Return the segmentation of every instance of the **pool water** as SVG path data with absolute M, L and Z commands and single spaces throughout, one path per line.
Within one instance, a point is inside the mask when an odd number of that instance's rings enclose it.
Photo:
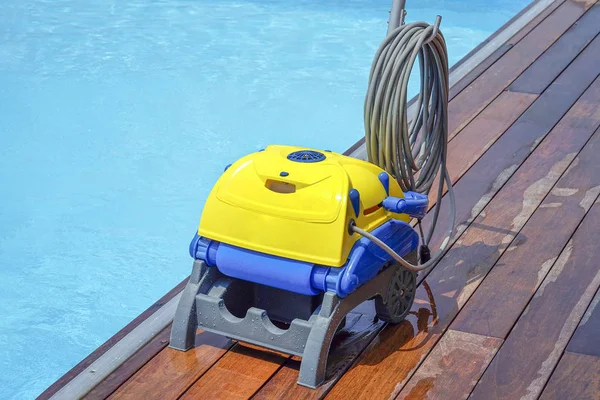
M 201 0 L 3 0 L 0 4 L 0 310 L 0 399 L 32 399 L 190 273 L 192 262 L 186 250 L 198 223 L 205 198 L 224 166 L 243 155 L 273 143 L 306 146 L 343 152 L 363 135 L 362 107 L 372 58 L 386 31 L 390 0 L 211 1 Z M 442 30 L 449 46 L 450 64 L 455 63 L 527 4 L 527 0 L 408 0 L 408 21 L 423 20 L 433 23 L 437 13 L 443 15 Z

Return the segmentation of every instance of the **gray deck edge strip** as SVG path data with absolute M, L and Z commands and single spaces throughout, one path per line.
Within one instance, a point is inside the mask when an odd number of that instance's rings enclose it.
M 519 18 L 515 20 L 512 24 L 508 26 L 489 42 L 453 71 L 449 74 L 449 86 L 452 87 L 493 53 L 497 49 L 506 42 L 538 15 L 551 5 L 556 0 L 542 0 L 535 4 Z M 367 160 L 366 147 L 364 142 L 349 155 L 352 157 Z M 412 104 L 407 111 L 408 115 L 413 115 L 416 111 L 416 104 Z
M 83 397 L 134 354 L 143 347 L 172 322 L 178 302 L 181 296 L 181 291 L 163 306 L 125 336 L 95 361 L 61 388 L 50 398 L 58 400 L 67 399 L 79 399 Z M 520 17 L 502 31 L 488 43 L 470 57 L 450 74 L 450 87 L 453 86 L 494 52 L 498 48 L 505 43 L 520 30 L 556 0 L 540 0 Z M 366 160 L 366 149 L 364 143 L 349 156 Z M 409 114 L 414 111 L 414 105 L 408 109 Z

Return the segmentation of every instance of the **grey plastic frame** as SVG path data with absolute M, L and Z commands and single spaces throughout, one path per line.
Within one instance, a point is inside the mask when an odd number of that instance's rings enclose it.
M 339 298 L 335 293 L 326 292 L 320 305 L 308 320 L 294 319 L 286 330 L 276 327 L 269 318 L 266 311 L 252 306 L 243 318 L 236 317 L 226 307 L 224 297 L 230 290 L 235 290 L 235 279 L 227 277 L 219 272 L 217 268 L 209 267 L 202 261 L 196 260 L 193 265 L 192 272 L 180 299 L 173 322 L 169 347 L 185 352 L 194 346 L 197 328 L 210 332 L 284 353 L 302 357 L 298 381 L 300 385 L 315 389 L 325 381 L 328 356 L 332 341 L 341 323 L 349 312 L 364 302 L 379 297 L 386 299 L 390 281 L 396 268 L 404 268 L 398 264 L 392 264 L 382 269 L 376 277 L 367 282 L 345 298 Z M 406 258 L 416 263 L 417 252 L 413 251 Z M 294 304 L 289 304 L 290 309 L 294 308 Z

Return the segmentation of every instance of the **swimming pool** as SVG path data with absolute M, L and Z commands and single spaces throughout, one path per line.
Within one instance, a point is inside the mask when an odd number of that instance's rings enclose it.
M 197 225 L 205 197 L 225 165 L 245 154 L 273 143 L 300 145 L 343 151 L 363 135 L 362 109 L 371 59 L 386 31 L 387 11 L 392 0 L 271 1 L 103 0 L 5 0 L 0 3 L 0 184 L 2 191 L 0 206 L 0 398 L 33 398 L 187 275 L 192 264 L 186 248 Z M 442 30 L 447 38 L 452 65 L 527 4 L 527 0 L 427 1 L 408 0 L 408 20 L 434 21 L 436 13 L 443 14 Z

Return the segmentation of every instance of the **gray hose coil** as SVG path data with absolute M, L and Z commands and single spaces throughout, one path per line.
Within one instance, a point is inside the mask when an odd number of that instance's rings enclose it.
M 391 31 L 379 47 L 372 64 L 364 109 L 366 147 L 369 161 L 384 169 L 397 180 L 403 191 L 411 191 L 428 194 L 437 175 L 440 174 L 438 193 L 431 226 L 424 238 L 425 244 L 430 241 L 437 223 L 445 182 L 448 189 L 451 210 L 450 225 L 447 235 L 440 248 L 427 263 L 416 266 L 410 264 L 380 240 L 362 229 L 353 226 L 354 231 L 376 243 L 402 265 L 414 271 L 424 270 L 438 261 L 445 252 L 454 230 L 456 213 L 454 192 L 446 166 L 448 131 L 448 108 L 449 86 L 448 56 L 445 40 L 438 27 L 441 20 L 439 16 L 435 26 L 422 22 L 403 24 Z M 410 122 L 408 116 L 407 92 L 410 74 L 417 57 L 419 61 L 421 81 L 420 92 L 416 102 L 417 114 Z

